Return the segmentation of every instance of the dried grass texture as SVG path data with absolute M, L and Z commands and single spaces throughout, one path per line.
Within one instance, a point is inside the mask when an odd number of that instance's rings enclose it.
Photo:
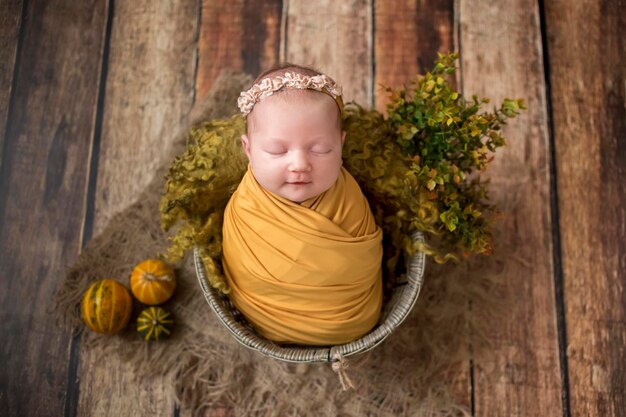
M 329 364 L 308 365 L 283 363 L 263 356 L 239 345 L 213 315 L 199 287 L 190 255 L 176 270 L 178 283 L 175 297 L 163 306 L 175 315 L 176 328 L 171 339 L 157 343 L 144 343 L 130 326 L 123 334 L 115 336 L 99 335 L 89 331 L 82 332 L 80 343 L 102 355 L 114 355 L 133 365 L 134 377 L 139 380 L 161 377 L 184 409 L 201 416 L 207 408 L 227 408 L 233 416 L 401 416 L 469 416 L 466 368 L 470 357 L 470 339 L 472 354 L 481 354 L 488 345 L 481 329 L 473 322 L 470 305 L 480 305 L 481 316 L 500 314 L 504 307 L 498 303 L 498 284 L 506 273 L 503 260 L 511 250 L 501 247 L 496 255 L 466 264 L 437 265 L 428 261 L 422 292 L 414 309 L 405 322 L 380 346 L 368 354 L 352 360 L 348 371 L 358 390 L 343 392 Z M 165 175 L 174 156 L 182 152 L 189 127 L 197 125 L 202 121 L 234 114 L 237 94 L 251 81 L 249 77 L 239 74 L 227 73 L 222 75 L 215 88 L 189 118 L 189 126 L 176 135 L 159 171 L 133 204 L 113 217 L 101 233 L 88 243 L 74 265 L 68 270 L 57 295 L 55 310 L 62 325 L 81 332 L 84 328 L 80 317 L 79 304 L 83 293 L 92 282 L 103 277 L 115 277 L 126 284 L 133 266 L 141 260 L 165 250 L 168 241 L 159 224 L 159 201 L 163 188 Z

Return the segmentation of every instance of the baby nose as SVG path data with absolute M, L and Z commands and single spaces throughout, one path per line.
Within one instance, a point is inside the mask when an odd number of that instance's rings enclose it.
M 295 151 L 289 167 L 291 171 L 297 172 L 306 171 L 311 171 L 311 166 L 308 157 L 305 152 Z

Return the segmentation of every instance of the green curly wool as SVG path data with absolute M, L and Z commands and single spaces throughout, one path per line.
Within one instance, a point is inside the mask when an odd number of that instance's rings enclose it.
M 496 209 L 488 203 L 486 184 L 477 173 L 485 170 L 493 157 L 491 153 L 506 142 L 499 131 L 506 118 L 515 117 L 524 106 L 521 100 L 507 100 L 492 113 L 478 113 L 482 104 L 487 103 L 487 99 L 467 101 L 443 77 L 454 72 L 457 54 L 440 55 L 434 69 L 412 83 L 412 89 L 392 90 L 388 108 L 389 118 L 374 110 L 367 110 L 355 103 L 346 104 L 342 122 L 347 135 L 343 151 L 344 165 L 358 182 L 367 197 L 378 224 L 383 228 L 385 261 L 384 267 L 388 286 L 392 282 L 403 254 L 420 250 L 441 263 L 471 253 L 488 254 L 491 250 L 491 235 L 489 229 Z M 179 261 L 190 248 L 198 247 L 212 285 L 227 293 L 221 266 L 223 209 L 246 171 L 247 161 L 239 140 L 245 129 L 245 119 L 238 115 L 228 119 L 211 120 L 190 132 L 185 152 L 175 159 L 167 177 L 166 190 L 160 203 L 161 221 L 165 232 L 176 226 L 166 258 L 171 262 Z M 415 231 L 425 232 L 429 243 L 413 243 L 409 236 Z
M 166 178 L 166 189 L 160 203 L 161 223 L 163 228 L 167 233 L 174 225 L 179 227 L 170 238 L 171 243 L 165 256 L 168 261 L 175 263 L 182 259 L 186 251 L 196 246 L 201 249 L 200 254 L 208 272 L 209 279 L 213 285 L 225 291 L 227 290 L 221 272 L 221 231 L 224 208 L 246 171 L 247 159 L 240 145 L 240 138 L 245 129 L 245 121 L 242 116 L 236 115 L 229 119 L 217 119 L 209 121 L 190 131 L 184 154 L 175 159 Z

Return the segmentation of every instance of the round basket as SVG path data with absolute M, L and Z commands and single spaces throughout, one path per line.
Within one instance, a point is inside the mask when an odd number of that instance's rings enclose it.
M 377 346 L 399 326 L 409 314 L 417 299 L 422 285 L 425 261 L 425 253 L 419 252 L 408 259 L 407 266 L 406 280 L 398 283 L 394 286 L 390 300 L 384 305 L 379 324 L 367 334 L 356 340 L 346 344 L 323 347 L 317 346 L 279 345 L 259 335 L 246 320 L 241 312 L 236 309 L 227 296 L 223 295 L 220 291 L 210 286 L 206 277 L 206 272 L 196 247 L 194 251 L 194 260 L 197 276 L 205 297 L 209 305 L 221 322 L 232 334 L 239 343 L 262 354 L 279 360 L 298 363 L 335 362 L 337 357 L 345 357 L 366 352 Z M 413 241 L 423 241 L 423 234 L 417 231 L 412 237 Z

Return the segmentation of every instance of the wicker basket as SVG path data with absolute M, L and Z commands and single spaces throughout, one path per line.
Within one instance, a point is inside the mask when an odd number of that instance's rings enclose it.
M 362 353 L 372 349 L 378 345 L 398 327 L 407 316 L 415 304 L 421 288 L 423 278 L 425 259 L 424 253 L 419 252 L 410 258 L 407 263 L 406 281 L 398 283 L 393 290 L 391 299 L 384 305 L 379 324 L 367 334 L 356 340 L 346 344 L 325 347 L 289 346 L 279 345 L 260 336 L 255 331 L 246 321 L 242 314 L 234 306 L 229 299 L 208 283 L 204 266 L 199 256 L 197 248 L 194 252 L 194 260 L 197 276 L 208 304 L 223 324 L 232 334 L 239 343 L 260 353 L 279 360 L 298 363 L 334 362 L 339 358 Z M 415 241 L 423 241 L 423 234 L 418 232 L 411 237 Z

